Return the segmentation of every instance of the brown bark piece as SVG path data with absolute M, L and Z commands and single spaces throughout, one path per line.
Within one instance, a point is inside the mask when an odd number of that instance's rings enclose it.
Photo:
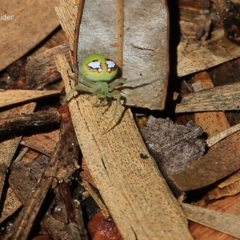
M 0 40 L 1 44 L 0 49 L 1 54 L 0 69 L 1 70 L 8 66 L 11 63 L 19 58 L 25 54 L 34 47 L 58 26 L 59 24 L 54 8 L 58 2 L 57 0 L 48 0 L 44 1 L 38 0 L 33 1 L 29 0 L 17 1 L 19 0 L 13 0 L 11 1 L 1 1 L 1 9 L 0 32 Z M 2 14 L 4 13 L 10 18 L 7 20 L 2 19 Z
M 240 153 L 239 143 L 240 139 L 240 132 L 231 135 L 227 138 L 216 144 L 210 148 L 206 155 L 205 155 L 197 161 L 189 165 L 187 170 L 179 174 L 175 174 L 171 176 L 175 184 L 183 191 L 187 191 L 196 189 L 204 187 L 209 185 L 231 174 L 240 169 L 240 163 L 239 159 Z
M 21 145 L 34 149 L 48 156 L 52 156 L 53 153 L 57 142 L 59 141 L 59 129 L 58 129 L 45 133 L 34 134 L 30 136 L 24 136 L 21 142 Z
M 204 155 L 206 145 L 205 141 L 202 136 L 203 132 L 202 129 L 193 122 L 192 121 L 187 123 L 186 126 L 174 124 L 172 121 L 151 116 L 150 116 L 147 123 L 145 127 L 141 128 L 140 130 L 151 154 L 153 156 L 161 170 L 171 187 L 175 190 L 175 185 L 172 186 L 171 177 L 172 174 L 180 173 L 185 171 L 188 167 L 188 165 L 197 160 Z M 178 195 L 177 191 L 174 193 Z
M 11 116 L 4 118 L 0 119 L 0 135 L 7 134 L 13 132 L 17 132 L 22 131 L 26 129 L 31 129 L 41 127 L 53 126 L 55 124 L 59 124 L 60 120 L 61 120 L 61 116 L 55 108 L 50 108 L 52 109 L 40 111 L 35 113 L 27 114 L 23 115 Z
M 13 157 L 16 151 L 21 140 L 21 136 L 13 138 L 12 139 L 10 135 L 6 138 L 1 137 L 0 152 L 0 196 L 2 193 L 2 191 L 5 180 L 6 171 L 10 165 Z M 16 114 L 32 113 L 35 108 L 36 104 L 34 103 L 29 103 L 19 107 L 1 112 L 0 117 L 7 117 Z
M 230 177 L 219 184 L 218 183 L 217 187 L 207 193 L 208 197 L 210 200 L 214 199 L 223 198 L 221 197 L 231 196 L 236 194 L 240 192 L 240 171 L 238 171 L 238 172 L 231 176 Z
M 31 88 L 32 89 L 41 89 L 50 84 L 60 79 L 61 77 L 55 66 L 54 57 L 55 54 L 62 54 L 68 57 L 69 59 L 69 50 L 70 52 L 69 44 L 64 44 L 47 50 L 32 57 L 31 57 L 26 66 L 26 78 L 27 86 Z

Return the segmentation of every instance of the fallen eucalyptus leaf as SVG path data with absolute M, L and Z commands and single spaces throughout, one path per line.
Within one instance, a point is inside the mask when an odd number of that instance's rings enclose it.
M 147 85 L 137 88 L 123 90 L 123 95 L 126 99 L 125 104 L 129 106 L 134 106 L 152 109 L 164 109 L 167 90 L 169 65 L 168 62 L 168 12 L 165 1 L 148 0 L 146 1 L 124 1 L 124 11 L 123 54 L 123 62 L 122 73 L 123 77 L 130 80 L 135 79 L 142 79 L 140 85 L 144 82 Z M 78 47 L 79 51 L 78 55 L 79 57 L 78 62 L 81 62 L 86 55 L 94 53 L 103 53 L 115 60 L 117 51 L 116 41 L 116 27 L 115 23 L 116 15 L 116 5 L 112 1 L 108 1 L 108 14 L 104 14 L 106 5 L 102 3 L 97 4 L 92 0 L 85 1 L 80 30 L 80 34 Z

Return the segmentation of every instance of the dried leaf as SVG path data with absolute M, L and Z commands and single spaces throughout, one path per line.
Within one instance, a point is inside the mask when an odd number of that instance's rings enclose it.
M 133 89 L 124 89 L 123 94 L 126 98 L 126 105 L 143 107 L 151 109 L 164 109 L 167 90 L 168 77 L 168 12 L 165 0 L 157 1 L 151 0 L 145 1 L 124 1 L 124 28 L 123 37 L 124 41 L 123 46 L 123 66 L 122 71 L 123 77 L 130 80 L 139 79 L 140 85 L 144 82 L 148 85 Z M 96 52 L 103 53 L 115 60 L 119 46 L 115 46 L 117 41 L 116 36 L 116 4 L 109 0 L 97 5 L 94 0 L 85 1 L 80 30 L 80 35 L 78 49 L 79 62 L 81 62 L 86 55 Z
M 37 90 L 8 90 L 4 92 L 0 92 L 0 107 L 3 107 L 8 106 L 13 104 L 17 104 L 23 102 L 34 100 L 45 97 L 58 94 L 60 93 L 60 90 L 39 91 Z
M 59 72 L 57 71 L 54 60 L 54 55 L 57 54 L 64 54 L 64 55 L 69 57 L 70 47 L 69 49 L 69 44 L 64 44 L 53 48 L 49 49 L 30 58 L 26 66 L 26 80 L 27 86 L 28 86 L 32 89 L 42 89 L 47 85 L 49 85 L 54 82 L 60 79 L 61 77 Z
M 156 165 L 151 157 L 145 161 L 141 159 L 140 154 L 148 155 L 148 151 L 142 141 L 132 117 L 130 113 L 120 106 L 118 111 L 117 118 L 122 116 L 120 124 L 113 123 L 114 128 L 105 134 L 103 134 L 112 117 L 115 101 L 108 107 L 93 108 L 92 103 L 93 97 L 81 95 L 77 99 L 72 100 L 69 104 L 70 111 L 82 152 L 86 160 L 87 164 L 102 197 L 123 237 L 130 239 L 152 239 L 158 236 L 162 239 L 169 239 L 176 238 L 180 236 L 185 239 L 192 239 L 186 227 L 186 223 L 182 214 L 179 210 L 178 205 L 169 190 Z M 115 18 L 116 8 L 112 1 L 104 1 L 97 5 L 94 1 L 85 1 L 87 8 L 83 8 L 87 17 L 86 21 L 92 28 L 85 28 L 85 34 L 80 34 L 80 46 L 82 41 L 89 42 L 89 46 L 80 47 L 79 59 L 88 53 L 101 52 L 106 54 L 113 58 L 117 52 L 114 48 L 115 38 Z M 73 84 L 68 77 L 70 67 L 63 56 L 56 56 L 56 61 L 65 83 L 67 93 Z M 139 11 L 144 10 L 144 8 L 138 8 Z M 82 21 L 81 29 L 84 24 Z M 82 51 L 86 51 L 83 55 Z M 159 1 L 154 3 L 159 4 Z
M 237 110 L 240 108 L 239 100 L 240 96 L 240 83 L 233 83 L 235 84 L 230 84 L 222 86 L 216 87 L 199 92 L 190 94 L 185 97 L 181 100 L 181 103 L 176 106 L 176 111 L 177 113 L 186 112 L 193 112 L 214 111 Z
M 59 24 L 54 8 L 58 2 L 57 0 L 44 0 L 46 1 L 37 0 L 33 1 L 29 0 L 24 0 L 20 1 L 16 0 L 10 1 L 1 1 L 0 38 L 1 45 L 0 46 L 1 57 L 0 66 L 0 71 L 6 67 L 13 62 L 18 59 L 25 54 L 34 47 L 55 29 Z M 6 17 L 9 16 L 9 20 L 3 20 L 4 14 L 2 13 L 6 13 Z
M 233 215 L 212 210 L 203 208 L 188 204 L 184 204 L 182 203 L 181 205 L 183 208 L 187 218 L 190 220 L 194 221 L 222 232 L 223 232 L 235 237 L 240 238 L 239 227 L 240 229 L 240 223 L 239 216 Z
M 152 239 L 158 235 L 162 239 L 172 239 L 174 235 L 178 236 L 181 235 L 185 239 L 192 239 L 187 230 L 184 219 L 178 210 L 178 206 L 152 158 L 149 154 L 142 140 L 131 114 L 127 111 L 119 124 L 105 134 L 103 134 L 108 124 L 108 119 L 111 118 L 114 104 L 109 107 L 104 107 L 96 108 L 92 106 L 92 102 L 93 98 L 85 95 L 80 95 L 76 100 L 69 103 L 72 119 L 81 149 L 89 169 L 99 190 L 102 197 L 123 237 L 130 239 L 135 239 L 137 234 L 138 239 Z M 67 63 L 65 58 L 61 56 L 56 56 L 58 68 L 65 82 L 67 91 L 70 90 L 68 75 L 70 67 Z M 119 110 L 118 119 L 124 111 L 123 106 L 119 106 Z M 142 159 L 141 154 L 147 155 L 149 159 Z M 159 232 L 159 228 L 164 229 L 164 236 Z M 141 229 L 139 229 L 139 223 L 141 223 Z
M 21 140 L 21 136 L 17 137 L 14 137 L 9 134 L 9 136 L 5 137 L 1 137 L 0 152 L 0 195 L 2 195 L 2 192 L 5 181 L 6 173 L 6 171 L 11 164 L 12 161 L 15 153 Z M 17 114 L 30 113 L 34 111 L 36 104 L 34 103 L 30 103 L 22 106 L 17 107 L 13 109 L 7 110 L 0 113 L 0 117 L 4 118 L 12 115 Z
M 239 193 L 240 191 L 240 171 L 238 171 L 231 176 L 217 185 L 213 190 L 209 191 L 207 195 L 210 200 L 217 199 L 228 196 L 231 196 Z
M 205 155 L 198 160 L 188 165 L 188 168 L 184 171 L 180 173 L 171 175 L 171 177 L 177 187 L 183 191 L 187 191 L 196 189 L 204 187 L 209 185 L 231 174 L 240 169 L 240 163 L 239 159 L 240 153 L 239 145 L 240 137 L 240 133 L 238 132 L 229 136 L 213 146 L 209 150 L 206 155 Z
M 191 73 L 197 72 L 201 70 L 207 69 L 238 57 L 240 56 L 240 47 L 226 38 L 222 29 L 213 33 L 212 39 L 208 41 L 206 45 L 201 45 L 198 43 L 186 45 L 187 44 L 181 43 L 179 44 L 177 52 L 178 59 L 177 72 L 179 77 L 187 75 Z

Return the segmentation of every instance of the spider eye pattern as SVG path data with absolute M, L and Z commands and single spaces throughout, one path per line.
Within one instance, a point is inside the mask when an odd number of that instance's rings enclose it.
M 114 61 L 110 59 L 106 56 L 102 54 L 91 54 L 86 57 L 83 61 L 80 67 L 80 71 L 83 76 L 89 80 L 96 82 L 101 81 L 106 81 L 106 82 L 110 81 L 114 79 L 118 73 L 119 69 L 117 65 Z

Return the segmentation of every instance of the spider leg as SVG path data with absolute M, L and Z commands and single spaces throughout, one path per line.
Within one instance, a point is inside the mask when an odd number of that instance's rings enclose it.
M 129 80 L 124 78 L 120 78 L 118 79 L 117 79 L 113 81 L 110 83 L 109 84 L 109 89 L 110 93 L 112 91 L 118 86 L 122 84 L 125 84 L 134 83 L 138 81 L 143 80 L 142 78 L 136 78 L 138 79 Z M 140 83 L 140 85 L 136 86 L 136 87 L 148 85 L 150 83 Z M 128 86 L 123 86 L 124 88 L 128 88 Z M 131 89 L 131 86 L 130 87 Z
M 93 102 L 92 106 L 96 107 L 100 106 L 98 102 L 99 100 L 100 99 L 96 96 L 94 103 Z
M 74 87 L 70 90 L 70 91 L 65 97 L 63 103 L 64 105 L 67 101 L 71 100 L 70 96 L 76 91 L 81 92 L 92 93 L 91 87 L 90 89 L 89 87 L 82 85 L 78 85 Z
M 76 77 L 69 75 L 69 78 L 74 79 L 72 80 L 77 81 L 89 87 L 92 87 L 93 83 L 92 81 L 87 79 L 83 76 L 81 72 L 80 73 L 76 66 L 71 65 L 72 71 L 76 74 L 78 74 L 78 77 Z
M 108 104 L 108 103 L 105 96 L 102 96 L 101 91 L 101 89 L 98 89 L 98 91 L 95 90 L 93 93 L 95 96 L 96 94 L 95 102 L 93 104 L 94 107 L 105 106 Z
M 78 81 L 83 84 L 91 88 L 93 87 L 94 83 L 95 82 L 91 82 L 93 81 L 86 79 L 79 71 Z
M 106 129 L 106 131 L 104 131 L 104 134 L 108 132 L 110 130 L 109 128 L 111 124 L 115 119 L 117 115 L 118 109 L 120 102 L 121 98 L 121 94 L 120 91 L 116 90 L 115 90 L 110 94 L 113 96 L 111 97 L 116 99 L 116 103 L 114 111 L 112 120 L 110 121 Z
M 126 82 L 126 79 L 122 78 L 118 78 L 120 79 L 117 79 L 108 84 L 109 86 L 109 91 L 111 92 L 112 91 L 118 86 Z
M 116 99 L 116 104 L 113 115 L 113 120 L 114 120 L 117 114 L 119 103 L 120 105 L 121 93 L 121 92 L 117 90 L 114 90 L 112 93 L 112 97 Z
M 71 64 L 70 63 L 71 68 L 74 73 L 78 73 L 79 71 L 77 67 Z

